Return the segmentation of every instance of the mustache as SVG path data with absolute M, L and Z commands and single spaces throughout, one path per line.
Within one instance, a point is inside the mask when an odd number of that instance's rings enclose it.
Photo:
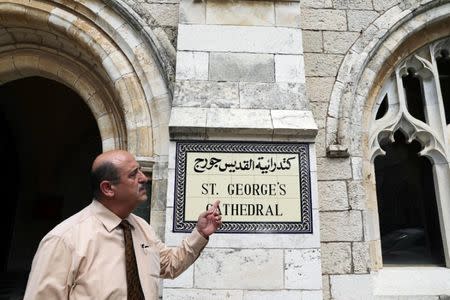
M 138 188 L 140 192 L 142 190 L 147 190 L 147 185 L 141 184 L 140 184 Z

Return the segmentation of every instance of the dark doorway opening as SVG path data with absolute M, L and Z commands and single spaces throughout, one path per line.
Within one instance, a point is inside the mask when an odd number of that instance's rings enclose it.
M 431 162 L 427 158 L 417 155 L 422 147 L 416 140 L 410 144 L 406 143 L 405 136 L 398 130 L 394 135 L 395 142 L 382 145 L 387 155 L 376 157 L 375 164 L 377 193 L 383 261 L 384 264 L 407 265 L 422 265 L 427 264 L 444 265 L 444 257 L 435 192 Z
M 0 299 L 21 299 L 24 290 L 34 254 L 42 237 L 57 224 L 89 204 L 92 198 L 89 181 L 89 172 L 92 161 L 102 150 L 100 133 L 95 118 L 81 97 L 68 87 L 55 81 L 39 77 L 29 77 L 4 84 L 0 88 L 0 129 L 2 140 L 0 147 L 0 158 L 3 168 L 4 176 L 0 183 L 4 198 L 4 218 L 2 218 L 2 227 L 6 235 L 0 254 Z

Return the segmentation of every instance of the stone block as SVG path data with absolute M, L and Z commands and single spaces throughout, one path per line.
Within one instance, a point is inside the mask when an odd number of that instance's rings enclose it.
M 354 10 L 349 10 L 347 13 L 348 25 L 348 29 L 351 31 L 359 31 L 357 32 L 364 31 L 379 15 L 378 13 L 374 11 Z
M 192 288 L 193 286 L 193 276 L 194 276 L 193 272 L 194 268 L 193 267 L 189 267 L 188 269 L 184 271 L 181 275 L 174 279 L 164 279 L 163 282 L 163 286 L 166 288 L 171 288 L 169 287 L 176 288 Z
M 378 11 L 385 11 L 390 8 L 402 1 L 399 0 L 376 0 L 378 1 L 374 1 L 373 6 L 374 4 L 374 9 Z
M 303 249 L 299 250 L 285 250 L 285 288 L 290 289 L 304 289 L 308 290 L 321 289 L 322 287 L 320 249 Z
M 284 135 L 295 134 L 299 136 L 303 136 L 309 138 L 314 138 L 317 133 L 317 126 L 314 121 L 313 115 L 310 111 L 288 110 L 271 110 L 271 114 L 273 127 L 273 131 L 274 135 Z
M 275 24 L 275 13 L 273 1 L 254 1 L 242 0 L 237 2 L 233 1 L 213 0 L 208 0 L 206 6 L 206 24 L 213 24 L 236 25 L 247 25 L 270 26 Z
M 283 250 L 275 249 L 210 249 L 206 248 L 197 260 L 194 272 L 194 286 L 199 288 L 222 289 L 255 289 L 270 290 L 283 288 Z
M 334 77 L 306 77 L 306 93 L 307 99 L 311 102 L 323 102 L 327 103 L 329 102 L 335 79 Z
M 348 210 L 349 208 L 346 183 L 345 181 L 318 181 L 318 189 L 320 208 L 321 211 L 327 211 Z
M 176 80 L 208 80 L 209 54 L 206 52 L 197 52 L 181 51 L 177 51 L 176 72 Z
M 321 212 L 320 215 L 321 241 L 324 242 L 351 241 L 362 241 L 363 235 L 362 217 L 360 211 L 354 211 L 350 211 L 336 212 Z
M 274 66 L 274 56 L 270 54 L 231 53 L 210 53 L 210 70 L 209 79 L 216 81 L 235 81 L 258 82 L 274 82 L 275 73 Z
M 215 131 L 233 131 L 234 136 L 244 134 L 255 134 L 262 135 L 260 134 L 272 135 L 273 131 L 272 122 L 269 110 L 257 109 L 225 109 L 213 108 L 207 111 L 207 133 Z
M 242 297 L 243 292 L 238 290 L 221 290 L 199 289 L 189 289 L 169 288 L 165 288 L 163 292 L 163 299 L 178 300 L 241 300 L 243 296 Z
M 352 272 L 352 258 L 351 243 L 321 243 L 322 271 L 323 274 L 346 274 Z
M 301 7 L 304 8 L 333 8 L 333 5 L 332 0 L 304 0 L 300 2 Z
M 356 9 L 367 10 L 371 10 L 373 9 L 372 4 L 372 0 L 333 0 L 334 8 L 339 9 Z
M 302 35 L 304 53 L 309 52 L 321 53 L 323 50 L 323 42 L 322 31 L 302 30 Z
M 317 158 L 318 179 L 319 181 L 326 180 L 337 180 L 350 179 L 352 175 L 351 176 L 350 160 L 347 158 Z
M 207 118 L 207 109 L 198 107 L 174 107 L 173 106 L 169 123 L 169 127 L 170 133 L 186 133 L 205 134 L 205 130 Z
M 313 114 L 319 128 L 325 128 L 327 114 L 328 112 L 328 103 L 324 102 L 311 102 L 309 106 Z
M 311 290 L 309 291 L 302 291 L 302 299 L 313 300 L 322 300 L 322 291 Z
M 324 31 L 323 34 L 324 52 L 328 53 L 345 54 L 360 35 L 358 32 L 344 32 L 328 31 Z
M 330 287 L 330 280 L 328 275 L 323 275 L 325 276 L 322 276 L 323 296 L 323 300 L 331 300 Z
M 143 2 L 145 3 L 141 3 L 142 8 L 142 12 L 145 12 L 144 15 L 148 15 L 148 17 L 152 18 L 156 21 L 158 25 L 163 26 L 167 26 L 174 27 L 178 26 L 179 14 L 179 8 L 178 4 L 156 3 L 147 3 Z
M 332 77 L 336 76 L 342 60 L 344 55 L 328 54 L 305 53 L 304 57 L 305 61 L 305 72 L 306 76 Z
M 306 298 L 302 298 L 302 291 L 296 290 L 281 290 L 279 291 L 244 291 L 244 295 L 243 299 L 246 300 L 271 300 L 275 299 L 292 300 L 304 299 Z
M 339 300 L 373 300 L 373 291 L 374 287 L 373 280 L 371 275 L 330 275 L 330 280 L 332 299 Z
M 304 61 L 303 56 L 299 55 L 275 55 L 275 76 L 276 82 L 286 82 L 305 83 L 305 76 Z
M 307 110 L 307 104 L 305 95 L 304 84 L 298 83 L 286 83 L 283 82 L 279 83 L 239 83 L 240 107 L 242 108 L 259 109 L 257 108 L 268 109 L 295 110 Z
M 347 25 L 346 14 L 344 10 L 322 9 L 311 9 L 305 8 L 301 10 L 301 29 L 320 30 L 326 30 L 347 31 Z
M 348 184 L 348 192 L 349 202 L 351 209 L 364 210 L 366 209 L 366 202 L 365 189 L 362 181 L 349 181 Z
M 275 15 L 276 25 L 278 26 L 291 27 L 295 27 L 300 28 L 300 8 L 299 3 L 291 2 L 279 2 L 275 1 Z
M 207 2 L 203 1 L 181 0 L 179 4 L 179 20 L 180 24 L 204 24 L 206 19 L 206 3 Z
M 354 242 L 352 245 L 352 253 L 353 259 L 354 273 L 369 273 L 370 269 L 370 258 L 369 243 L 365 242 Z
M 254 26 L 240 26 L 200 25 L 188 25 L 180 24 L 178 27 L 178 50 L 203 51 L 208 51 L 266 53 L 299 54 L 303 53 L 300 29 L 293 28 Z
M 194 107 L 213 107 L 230 108 L 239 106 L 239 101 L 238 84 L 229 82 L 217 82 L 195 81 L 177 81 L 175 87 L 173 103 L 173 106 Z

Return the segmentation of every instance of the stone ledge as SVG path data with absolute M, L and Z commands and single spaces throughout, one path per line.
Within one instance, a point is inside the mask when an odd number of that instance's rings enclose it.
M 186 107 L 172 107 L 169 129 L 171 139 L 188 138 L 206 139 L 210 136 L 231 137 L 236 137 L 252 135 L 260 137 L 265 139 L 270 138 L 287 136 L 307 140 L 312 142 L 319 131 L 311 111 L 295 110 L 242 109 L 238 108 L 208 108 Z

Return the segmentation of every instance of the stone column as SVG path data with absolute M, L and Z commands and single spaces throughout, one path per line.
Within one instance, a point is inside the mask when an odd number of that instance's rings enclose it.
M 322 299 L 320 247 L 315 150 L 314 145 L 317 127 L 305 95 L 304 63 L 300 22 L 300 7 L 298 1 L 264 1 L 180 0 L 180 6 L 175 89 L 169 129 L 171 138 L 169 156 L 169 176 L 165 242 L 170 246 L 177 246 L 186 234 L 172 232 L 174 193 L 175 140 L 220 140 L 274 142 L 310 142 L 310 161 L 311 193 L 313 213 L 313 233 L 301 234 L 229 234 L 219 233 L 214 235 L 198 261 L 176 280 L 164 280 L 163 299 L 301 299 Z

